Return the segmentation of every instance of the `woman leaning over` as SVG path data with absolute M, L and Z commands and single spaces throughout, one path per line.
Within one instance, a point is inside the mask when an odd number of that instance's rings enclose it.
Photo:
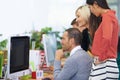
M 75 13 L 76 15 L 76 21 L 78 24 L 77 23 L 78 27 L 75 28 L 78 28 L 82 33 L 83 39 L 82 40 L 81 47 L 86 51 L 87 51 L 90 56 L 93 57 L 90 50 L 91 50 L 92 39 L 90 35 L 91 33 L 91 31 L 89 29 L 89 24 L 90 14 L 91 16 L 90 10 L 88 6 L 89 5 L 85 5 L 78 7 L 78 8 Z
M 87 5 L 85 5 L 78 7 L 78 8 L 75 13 L 76 15 L 76 22 L 78 23 L 78 27 L 75 28 L 78 28 L 82 33 L 83 39 L 82 40 L 81 47 L 86 51 L 90 50 L 89 49 L 90 43 L 90 39 L 91 41 L 89 34 L 89 23 L 90 11 Z
M 115 11 L 114 11 L 109 8 L 107 3 L 106 0 L 87 0 L 87 4 L 89 5 L 90 10 L 94 17 L 95 18 L 90 19 L 90 28 L 92 27 L 93 29 L 93 26 L 97 27 L 98 25 L 97 31 L 96 29 L 95 34 L 93 31 L 93 38 L 92 49 L 92 53 L 94 56 L 94 62 L 93 67 L 92 65 L 93 71 L 91 72 L 90 79 L 91 80 L 118 80 L 119 70 L 118 72 L 118 67 L 116 62 L 117 54 L 118 35 L 118 21 L 115 15 Z M 101 18 L 101 21 L 98 19 Z

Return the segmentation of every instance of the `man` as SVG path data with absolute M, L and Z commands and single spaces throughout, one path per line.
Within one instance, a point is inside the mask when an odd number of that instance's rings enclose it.
M 71 29 L 67 29 L 64 33 L 62 37 L 62 41 L 61 42 L 62 46 L 62 50 L 60 50 L 56 51 L 56 55 L 54 65 L 54 80 L 88 80 L 89 74 L 90 74 L 92 59 L 88 54 L 88 53 L 81 48 L 80 43 L 81 45 L 82 36 L 81 32 L 76 28 L 69 28 Z M 64 52 L 66 51 L 70 52 L 70 56 L 67 58 L 65 63 L 62 69 L 61 68 L 61 59 L 62 59 L 64 55 L 63 51 Z
M 78 22 L 76 20 L 76 18 L 72 20 L 74 21 L 71 22 L 72 27 L 74 28 L 78 28 Z

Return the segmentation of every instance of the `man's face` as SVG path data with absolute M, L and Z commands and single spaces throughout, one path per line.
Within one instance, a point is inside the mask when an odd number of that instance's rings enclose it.
M 69 51 L 71 46 L 70 39 L 68 37 L 68 32 L 64 32 L 64 34 L 63 34 L 61 43 L 62 45 L 62 49 L 65 51 Z
M 74 28 L 78 28 L 77 22 L 76 24 L 73 24 L 72 27 Z

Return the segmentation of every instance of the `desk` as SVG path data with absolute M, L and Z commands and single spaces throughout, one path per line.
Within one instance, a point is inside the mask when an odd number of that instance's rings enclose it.
M 53 74 L 45 73 L 44 74 L 44 78 L 51 78 L 49 79 L 53 80 Z M 41 79 L 27 79 L 30 80 L 43 80 Z M 21 79 L 20 78 L 20 80 L 21 80 Z
M 41 68 L 41 71 L 42 69 L 44 73 L 43 74 L 43 78 L 51 78 L 49 79 L 53 80 L 53 66 L 48 67 L 50 68 Z M 32 79 L 32 76 L 31 79 L 27 79 L 30 80 L 43 80 L 41 79 Z M 25 79 L 19 79 L 22 80 L 27 80 Z
M 44 78 L 51 78 L 51 80 L 55 80 L 53 78 L 53 66 L 48 67 L 50 68 L 44 68 L 40 70 L 44 70 Z M 61 65 L 63 66 L 66 59 L 67 58 L 63 58 L 61 62 L 62 62 Z M 41 79 L 27 79 L 30 80 L 43 80 Z M 47 69 L 48 69 L 48 70 L 47 71 Z M 50 71 L 49 72 L 49 70 L 50 70 Z M 20 80 L 21 80 L 21 79 L 20 78 Z
M 53 80 L 53 74 L 51 73 L 44 73 L 44 78 L 51 78 L 49 79 Z M 20 77 L 19 80 L 43 80 L 41 79 L 32 79 L 32 77 L 27 78 L 23 77 Z M 31 76 L 30 74 L 29 76 Z

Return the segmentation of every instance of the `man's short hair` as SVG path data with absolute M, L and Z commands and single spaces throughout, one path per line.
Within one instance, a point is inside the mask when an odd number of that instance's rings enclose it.
M 80 45 L 82 41 L 82 33 L 76 28 L 70 28 L 65 31 L 68 32 L 68 37 L 69 39 L 74 38 L 75 43 L 76 45 Z
M 71 25 L 77 24 L 76 19 L 77 18 L 73 19 L 73 22 L 72 20 Z

